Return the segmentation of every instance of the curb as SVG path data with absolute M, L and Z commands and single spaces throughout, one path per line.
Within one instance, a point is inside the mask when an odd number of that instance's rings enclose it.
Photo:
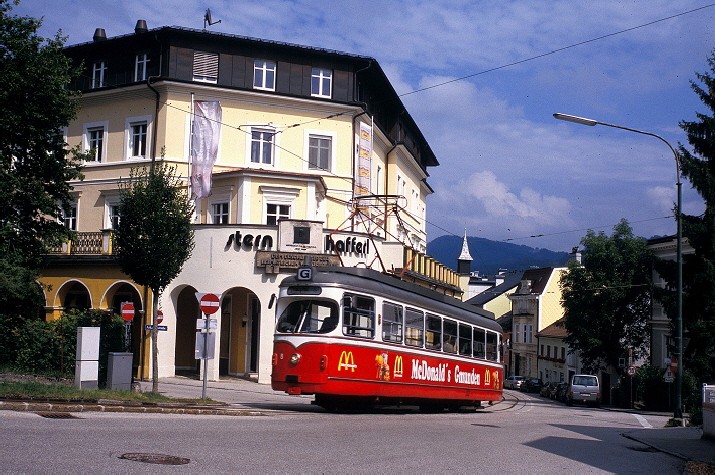
M 206 415 L 251 416 L 267 416 L 267 413 L 258 411 L 238 409 L 230 409 L 208 408 L 188 406 L 174 406 L 168 407 L 162 406 L 99 404 L 83 404 L 15 401 L 0 401 L 0 410 L 7 410 L 23 412 L 108 412 L 135 413 L 160 414 L 183 414 Z

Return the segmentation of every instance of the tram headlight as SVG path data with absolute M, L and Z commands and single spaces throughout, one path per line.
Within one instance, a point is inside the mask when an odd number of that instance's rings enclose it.
M 296 353 L 292 354 L 289 360 L 290 364 L 295 365 L 296 365 L 300 362 L 301 358 L 301 356 L 299 353 Z

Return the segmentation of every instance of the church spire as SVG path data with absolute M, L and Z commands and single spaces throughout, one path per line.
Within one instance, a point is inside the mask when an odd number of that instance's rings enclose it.
M 457 267 L 457 272 L 462 275 L 469 275 L 471 271 L 471 263 L 473 259 L 469 251 L 467 237 L 467 233 L 465 228 L 461 254 L 458 258 Z

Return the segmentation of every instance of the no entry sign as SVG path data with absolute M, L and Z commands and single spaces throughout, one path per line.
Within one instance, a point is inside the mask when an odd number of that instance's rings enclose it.
M 219 310 L 219 298 L 216 294 L 208 293 L 202 295 L 199 299 L 200 308 L 204 314 L 213 314 Z
M 134 306 L 132 302 L 126 302 L 122 304 L 121 309 L 121 314 L 123 318 L 126 322 L 131 322 L 134 318 L 135 314 L 135 310 Z

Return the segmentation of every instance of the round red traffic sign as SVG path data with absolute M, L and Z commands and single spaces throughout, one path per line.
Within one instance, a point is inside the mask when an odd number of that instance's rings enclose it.
M 219 307 L 219 298 L 216 294 L 208 293 L 201 297 L 199 302 L 201 310 L 206 314 L 212 314 L 218 311 Z
M 134 306 L 132 302 L 125 302 L 121 307 L 121 314 L 123 318 L 126 322 L 130 322 L 134 319 L 135 313 L 135 311 Z
M 157 324 L 160 324 L 163 320 L 163 312 L 160 310 L 158 310 L 157 313 Z

